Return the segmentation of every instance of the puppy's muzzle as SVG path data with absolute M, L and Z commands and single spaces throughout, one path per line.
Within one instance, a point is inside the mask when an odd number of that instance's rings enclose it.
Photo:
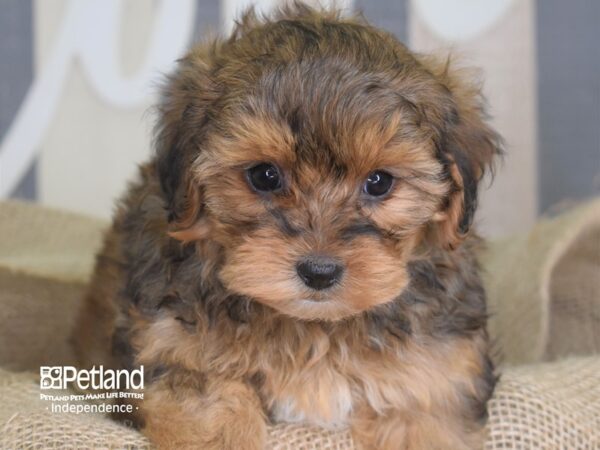
M 304 259 L 297 264 L 296 268 L 299 276 L 307 286 L 312 289 L 319 290 L 327 289 L 337 283 L 340 279 L 344 271 L 344 267 L 331 258 L 322 256 L 312 256 Z

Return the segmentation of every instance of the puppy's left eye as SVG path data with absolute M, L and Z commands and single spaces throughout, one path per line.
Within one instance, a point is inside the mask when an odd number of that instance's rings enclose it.
M 388 173 L 384 171 L 373 171 L 368 177 L 363 187 L 364 192 L 369 195 L 374 197 L 378 197 L 383 195 L 389 192 L 392 186 L 393 182 L 393 176 Z
M 266 192 L 271 191 L 275 191 L 281 188 L 281 177 L 277 167 L 269 163 L 260 163 L 247 170 L 247 178 L 252 187 L 258 191 Z

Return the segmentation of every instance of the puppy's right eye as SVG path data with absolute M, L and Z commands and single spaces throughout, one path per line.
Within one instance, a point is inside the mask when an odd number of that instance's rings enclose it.
M 281 188 L 282 185 L 280 173 L 275 165 L 268 163 L 260 163 L 247 170 L 247 178 L 252 187 L 256 190 L 264 192 L 275 191 Z

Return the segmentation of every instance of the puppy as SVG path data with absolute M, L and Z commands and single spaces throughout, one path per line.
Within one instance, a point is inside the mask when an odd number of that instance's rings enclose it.
M 349 19 L 296 4 L 266 20 L 247 13 L 228 40 L 196 47 L 183 59 L 167 83 L 159 109 L 155 154 L 120 203 L 104 246 L 73 338 L 82 366 L 134 367 L 143 364 L 146 372 L 145 400 L 137 402 L 136 419 L 146 435 L 161 448 L 263 449 L 268 422 L 296 422 L 332 428 L 349 426 L 357 443 L 366 449 L 481 449 L 488 402 L 496 380 L 489 356 L 485 295 L 474 253 L 480 241 L 470 229 L 476 206 L 478 184 L 500 150 L 500 138 L 486 123 L 480 92 L 443 64 L 414 55 L 392 36 L 356 18 Z

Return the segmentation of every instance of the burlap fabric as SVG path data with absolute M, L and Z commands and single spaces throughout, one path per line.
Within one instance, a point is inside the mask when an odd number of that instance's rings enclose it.
M 521 366 L 504 367 L 501 381 L 490 406 L 489 438 L 485 449 L 600 449 L 600 356 L 587 356 L 599 350 L 599 320 L 600 297 L 597 281 L 600 277 L 600 202 L 595 201 L 553 219 L 543 220 L 529 235 L 491 244 L 483 258 L 487 272 L 486 281 L 494 314 L 491 325 L 495 338 L 503 347 L 504 361 Z M 73 360 L 66 339 L 74 310 L 93 265 L 93 254 L 99 245 L 103 223 L 64 213 L 16 203 L 0 203 L 0 364 L 5 370 L 0 369 L 0 449 L 91 448 L 146 448 L 150 445 L 140 434 L 100 415 L 53 413 L 47 410 L 48 403 L 41 400 L 37 373 L 40 365 L 64 364 Z M 269 428 L 269 449 L 309 450 L 354 449 L 348 431 L 336 432 L 289 425 L 278 425 Z M 565 359 L 566 354 L 580 355 Z
M 491 242 L 482 258 L 491 314 L 490 329 L 502 350 L 501 359 L 504 364 L 518 364 L 554 360 L 569 355 L 583 355 L 600 353 L 600 200 L 597 199 L 551 218 L 542 219 L 529 233 L 507 239 Z

